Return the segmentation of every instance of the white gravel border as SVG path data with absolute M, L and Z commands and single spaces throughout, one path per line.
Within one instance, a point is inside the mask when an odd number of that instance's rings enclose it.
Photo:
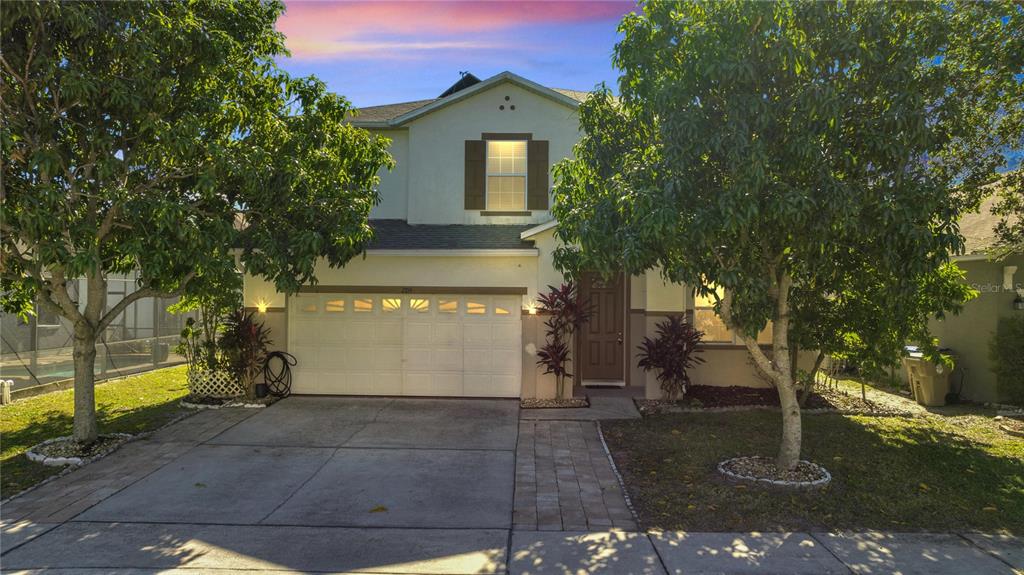
M 116 450 L 134 437 L 133 435 L 124 433 L 112 433 L 108 434 L 102 434 L 101 437 L 116 437 L 121 439 L 112 444 L 109 448 L 90 457 L 54 457 L 45 455 L 36 451 L 38 448 L 55 443 L 73 440 L 73 436 L 64 436 L 48 439 L 30 448 L 25 452 L 25 456 L 32 461 L 48 466 L 58 467 L 68 465 L 77 467 L 98 459 L 103 457 Z
M 663 410 L 658 414 L 693 413 L 712 413 L 758 411 L 769 411 L 778 412 L 782 409 L 777 406 L 755 405 L 740 405 L 736 406 L 706 407 L 683 407 L 673 406 Z M 899 417 L 908 418 L 923 417 L 921 413 L 908 412 L 894 413 L 890 412 L 882 413 L 877 413 L 855 410 L 828 408 L 801 408 L 801 414 L 812 415 L 830 414 L 847 415 L 858 415 L 876 417 Z M 645 417 L 653 414 L 643 412 L 639 404 L 634 400 L 638 411 Z
M 595 420 L 596 427 L 601 444 L 616 479 L 619 485 L 627 507 L 631 514 L 638 529 L 640 528 L 640 520 L 632 502 L 624 481 L 611 454 L 606 442 L 600 420 Z
M 234 401 L 222 404 L 215 405 L 209 404 L 200 404 L 188 402 L 183 399 L 179 403 L 180 406 L 184 408 L 202 410 L 217 410 L 225 408 L 264 408 L 268 407 L 268 404 L 255 403 L 250 403 L 239 401 Z
M 732 462 L 754 459 L 755 457 L 745 456 L 728 459 L 721 462 L 717 465 L 717 471 L 731 480 L 736 481 L 762 483 L 779 487 L 800 488 L 816 488 L 825 486 L 831 481 L 832 477 L 830 473 L 822 466 L 806 460 L 800 460 L 801 463 L 811 466 L 817 470 L 822 474 L 822 478 L 812 481 L 798 481 L 776 480 L 738 474 L 726 469 L 726 465 Z

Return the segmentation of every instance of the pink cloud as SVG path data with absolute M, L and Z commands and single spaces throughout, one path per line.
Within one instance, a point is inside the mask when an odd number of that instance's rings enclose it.
M 277 28 L 288 37 L 288 45 L 295 58 L 308 59 L 367 54 L 383 50 L 392 53 L 495 46 L 483 33 L 521 26 L 553 24 L 570 24 L 619 19 L 637 6 L 632 1 L 540 1 L 516 2 L 494 1 L 386 1 L 320 2 L 293 0 L 287 2 L 287 12 L 278 20 Z

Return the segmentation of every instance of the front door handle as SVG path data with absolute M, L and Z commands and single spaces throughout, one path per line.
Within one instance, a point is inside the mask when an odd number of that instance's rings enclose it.
M 619 332 L 617 335 L 617 342 L 618 344 L 622 344 L 623 342 L 623 336 L 622 332 Z

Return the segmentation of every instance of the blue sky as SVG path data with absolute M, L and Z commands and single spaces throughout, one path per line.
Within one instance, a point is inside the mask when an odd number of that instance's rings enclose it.
M 358 107 L 436 97 L 459 78 L 459 71 L 468 71 L 483 79 L 505 69 L 547 86 L 587 90 L 604 81 L 614 88 L 617 76 L 611 65 L 612 50 L 619 37 L 615 29 L 624 14 L 636 8 L 633 1 L 463 2 L 410 1 L 318 2 L 303 0 L 286 2 L 288 12 L 278 21 L 278 29 L 286 34 L 292 57 L 280 60 L 281 67 L 296 75 L 315 75 L 326 81 L 331 90 L 347 97 Z

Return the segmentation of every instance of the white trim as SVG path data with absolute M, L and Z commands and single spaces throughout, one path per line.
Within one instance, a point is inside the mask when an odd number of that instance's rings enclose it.
M 370 249 L 366 250 L 368 255 L 381 256 L 441 257 L 539 257 L 539 250 L 535 248 L 521 248 L 519 249 Z
M 526 239 L 533 236 L 553 228 L 557 226 L 558 221 L 553 219 L 549 221 L 538 225 L 523 231 L 520 235 L 520 239 Z
M 529 195 L 529 163 L 528 140 L 485 140 L 485 211 L 515 211 L 515 208 L 505 208 L 491 207 L 489 200 L 490 193 L 489 184 L 491 177 L 522 177 L 524 181 L 523 196 L 523 204 L 520 211 L 527 211 Z M 491 142 L 522 142 L 524 145 L 524 151 L 525 171 L 521 173 L 508 173 L 500 172 L 492 175 L 489 170 Z
M 489 78 L 444 98 L 439 99 L 434 102 L 401 115 L 388 121 L 389 126 L 398 126 L 432 112 L 467 98 L 479 92 L 486 90 L 503 81 L 508 81 L 530 91 L 564 105 L 574 110 L 579 107 L 579 102 L 567 96 L 508 71 L 504 71 Z

